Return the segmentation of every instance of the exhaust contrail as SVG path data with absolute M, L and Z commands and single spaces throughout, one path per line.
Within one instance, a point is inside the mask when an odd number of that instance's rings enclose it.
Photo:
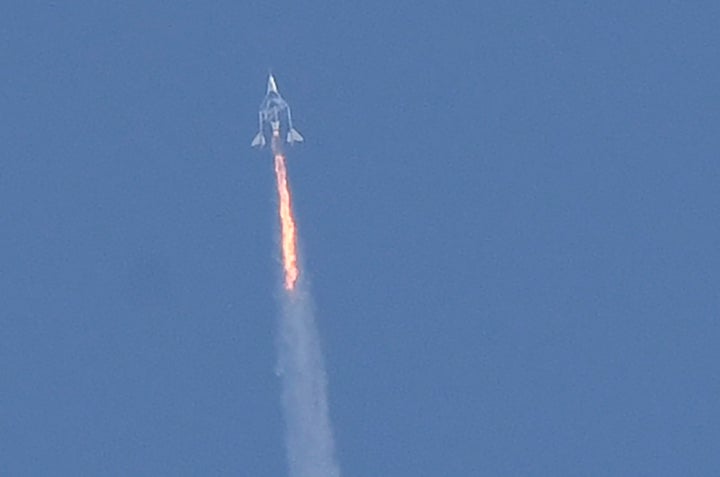
M 315 324 L 313 306 L 307 283 L 301 274 L 296 222 L 293 215 L 291 195 L 284 155 L 282 148 L 284 142 L 292 143 L 304 141 L 302 135 L 293 128 L 289 106 L 280 95 L 274 77 L 269 75 L 266 95 L 259 110 L 259 131 L 252 141 L 252 146 L 264 147 L 269 140 L 274 157 L 278 192 L 283 276 L 282 311 L 279 326 L 278 351 L 278 370 L 282 383 L 282 399 L 286 428 L 286 444 L 290 477 L 340 477 L 340 470 L 335 458 L 334 443 L 328 409 L 326 376 L 317 328 Z
M 275 164 L 278 192 L 281 241 L 284 276 L 284 292 L 278 344 L 279 350 L 278 370 L 282 380 L 282 398 L 286 423 L 286 441 L 290 477 L 340 477 L 340 471 L 334 456 L 334 443 L 328 409 L 326 376 L 319 338 L 314 318 L 312 300 L 305 284 L 299 278 L 299 273 L 296 230 L 284 156 L 280 153 L 275 153 Z

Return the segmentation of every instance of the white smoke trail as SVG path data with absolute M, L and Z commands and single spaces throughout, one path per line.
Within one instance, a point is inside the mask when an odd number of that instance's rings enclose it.
M 283 293 L 283 303 L 278 342 L 279 354 L 278 369 L 282 382 L 282 399 L 286 424 L 286 442 L 290 477 L 340 477 L 339 467 L 335 459 L 334 443 L 328 409 L 326 376 L 318 333 L 315 323 L 312 299 L 300 282 L 294 291 Z

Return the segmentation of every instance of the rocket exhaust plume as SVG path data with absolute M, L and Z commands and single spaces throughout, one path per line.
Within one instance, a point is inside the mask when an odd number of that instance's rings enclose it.
M 282 257 L 284 272 L 284 284 L 286 291 L 293 291 L 299 274 L 297 263 L 297 250 L 296 246 L 297 242 L 295 222 L 292 213 L 291 197 L 287 179 L 287 171 L 285 165 L 285 157 L 280 153 L 275 153 L 275 168 L 277 183 L 279 203 L 279 210 L 281 230 L 281 237 Z
M 282 400 L 286 424 L 286 443 L 290 477 L 340 477 L 340 471 L 334 455 L 335 451 L 327 400 L 327 382 L 318 333 L 315 323 L 312 301 L 307 285 L 300 275 L 300 263 L 297 246 L 297 231 L 293 214 L 284 154 L 277 148 L 274 153 L 278 193 L 284 292 L 278 342 L 279 356 L 277 369 L 282 381 Z

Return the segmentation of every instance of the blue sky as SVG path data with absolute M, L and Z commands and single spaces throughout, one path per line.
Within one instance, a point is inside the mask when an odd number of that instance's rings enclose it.
M 7 2 L 0 9 L 0 325 L 0 474 L 12 475 L 286 475 L 274 339 L 280 282 L 272 164 L 268 154 L 250 150 L 268 70 L 272 70 L 307 143 L 289 152 L 289 169 L 307 274 L 312 285 L 328 370 L 331 413 L 344 476 L 531 475 L 708 475 L 717 469 L 719 370 L 719 129 L 718 7 L 715 2 L 551 2 L 455 2 L 452 6 L 419 2 L 52 2 Z

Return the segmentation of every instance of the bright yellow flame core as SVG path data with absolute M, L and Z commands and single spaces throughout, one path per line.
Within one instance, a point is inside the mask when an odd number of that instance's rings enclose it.
M 294 289 L 299 273 L 297 262 L 296 237 L 296 228 L 291 206 L 291 197 L 287 179 L 287 174 L 284 155 L 277 153 L 275 155 L 275 168 L 279 199 L 279 212 L 281 224 L 281 239 L 284 273 L 285 271 L 285 286 L 286 290 L 291 291 Z

